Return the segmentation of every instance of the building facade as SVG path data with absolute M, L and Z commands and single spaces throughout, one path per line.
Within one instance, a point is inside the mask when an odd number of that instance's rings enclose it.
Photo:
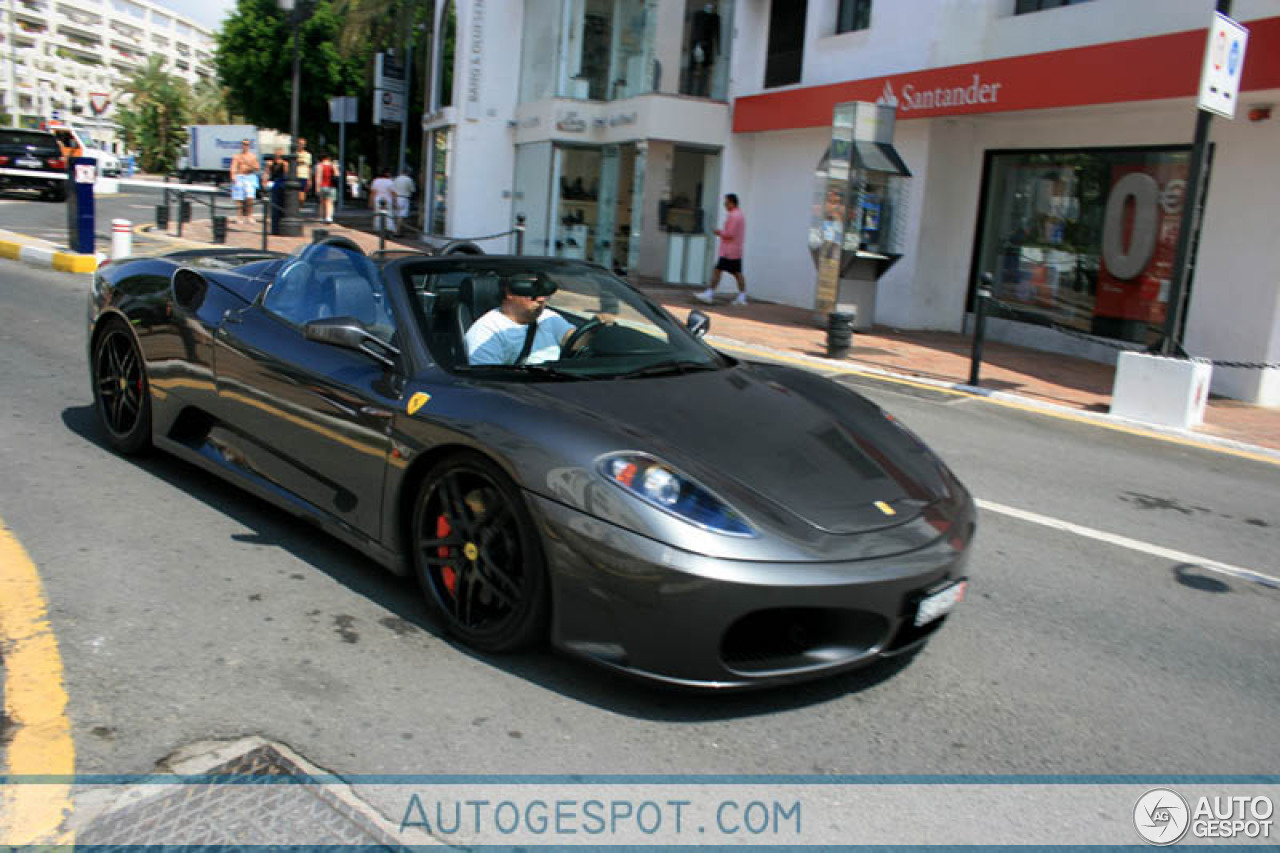
M 438 4 L 439 34 L 455 21 L 456 57 L 437 55 L 436 84 L 428 110 L 427 170 L 432 176 L 430 231 L 457 236 L 474 236 L 506 229 L 518 214 L 526 218 L 526 252 L 591 260 L 624 273 L 702 281 L 713 246 L 707 236 L 717 214 L 722 152 L 730 137 L 728 92 L 733 0 L 473 0 Z
M 743 0 L 710 4 L 673 0 L 460 0 L 437 10 L 457 25 L 456 56 L 439 57 L 431 123 L 437 232 L 465 236 L 503 230 L 519 212 L 529 220 L 526 251 L 588 258 L 630 274 L 692 283 L 706 280 L 722 192 L 738 193 L 747 219 L 745 270 L 754 297 L 813 308 L 818 278 L 810 250 L 816 171 L 831 142 L 832 109 L 844 101 L 875 101 L 897 106 L 894 146 L 912 175 L 896 202 L 902 256 L 875 285 L 874 312 L 859 321 L 903 328 L 966 329 L 978 275 L 990 272 L 999 298 L 1056 326 L 1003 320 L 993 323 L 995 336 L 1026 345 L 1109 361 L 1120 346 L 1143 348 L 1158 337 L 1165 321 L 1196 117 L 1195 104 L 1213 2 L 1206 0 Z M 1261 365 L 1280 363 L 1280 257 L 1273 251 L 1280 204 L 1280 0 L 1235 0 L 1232 15 L 1250 29 L 1236 118 L 1211 124 L 1212 161 L 1181 340 L 1192 355 Z M 1280 369 L 1219 367 L 1214 373 L 1215 393 L 1280 407 Z
M 0 0 L 0 45 L 4 45 L 0 65 L 0 110 L 12 118 L 16 110 L 19 125 L 33 127 L 57 115 L 85 129 L 99 142 L 110 143 L 115 137 L 113 117 L 116 100 L 128 76 L 145 65 L 150 55 L 160 54 L 166 58 L 165 70 L 194 84 L 201 79 L 214 79 L 215 34 L 191 20 L 146 0 Z

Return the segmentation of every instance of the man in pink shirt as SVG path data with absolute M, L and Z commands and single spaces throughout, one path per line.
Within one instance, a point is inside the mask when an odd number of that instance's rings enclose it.
M 734 276 L 738 287 L 738 294 L 731 304 L 736 305 L 746 305 L 745 281 L 742 272 L 743 245 L 745 232 L 745 219 L 739 208 L 737 194 L 730 193 L 725 195 L 724 204 L 727 214 L 722 228 L 713 231 L 720 239 L 720 247 L 718 260 L 714 270 L 712 281 L 707 289 L 696 294 L 696 298 L 703 303 L 712 304 L 714 300 L 714 293 L 719 283 L 722 272 L 727 272 Z

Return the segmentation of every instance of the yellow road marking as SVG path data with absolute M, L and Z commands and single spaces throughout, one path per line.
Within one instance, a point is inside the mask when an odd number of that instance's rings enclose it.
M 1124 424 L 1107 422 L 1063 411 L 1058 411 L 1026 403 L 992 397 L 952 388 L 942 387 L 856 368 L 820 365 L 829 372 L 840 375 L 857 375 L 883 382 L 919 388 L 1057 419 L 1069 421 L 1122 433 L 1279 466 L 1280 459 L 1243 449 L 1219 445 Z M 797 366 L 811 368 L 820 367 L 811 361 L 755 348 L 721 343 L 717 348 L 760 356 Z
M 72 776 L 75 754 L 67 710 L 68 698 L 63 685 L 62 666 L 56 640 L 49 622 L 40 579 L 35 565 L 12 533 L 0 521 L 0 643 L 3 647 L 5 712 L 14 730 L 6 752 L 4 772 L 11 776 L 38 775 Z M 20 784 L 9 784 L 0 798 L 0 843 L 19 845 L 68 841 L 56 836 L 72 809 L 70 784 Z

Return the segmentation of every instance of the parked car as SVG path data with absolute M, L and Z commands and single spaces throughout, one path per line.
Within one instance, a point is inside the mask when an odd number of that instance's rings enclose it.
M 0 170 L 20 170 L 28 174 L 15 174 L 9 171 L 0 171 L 0 188 L 33 188 L 41 190 L 43 197 L 56 201 L 64 200 L 67 193 L 66 169 L 67 161 L 55 136 L 49 131 L 3 128 L 0 132 Z
M 98 271 L 90 298 L 88 342 L 96 412 L 108 443 L 125 454 L 157 446 L 320 526 L 397 573 L 415 574 L 442 629 L 483 654 L 510 651 L 548 640 L 558 649 L 628 675 L 689 688 L 746 688 L 825 676 L 921 649 L 965 595 L 965 564 L 976 525 L 974 501 L 948 468 L 910 431 L 854 390 L 798 368 L 742 362 L 704 343 L 710 319 L 695 310 L 683 324 L 626 282 L 585 261 L 528 257 L 388 255 L 370 259 L 350 240 L 335 236 L 285 255 L 236 249 L 198 250 L 111 263 Z M 502 302 L 505 295 L 546 313 L 566 334 L 501 364 L 473 363 L 463 342 L 468 327 Z

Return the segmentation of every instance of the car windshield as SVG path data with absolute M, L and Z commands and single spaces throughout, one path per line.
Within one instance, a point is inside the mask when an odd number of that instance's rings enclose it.
M 583 262 L 536 258 L 471 258 L 463 260 L 435 259 L 407 263 L 400 269 L 419 309 L 417 318 L 435 360 L 448 370 L 500 379 L 603 379 L 636 378 L 719 369 L 734 363 L 691 334 L 681 323 L 622 280 L 600 268 Z M 521 304 L 539 318 L 536 341 L 525 342 L 529 325 L 519 314 Z M 488 341 L 493 329 L 509 335 L 505 347 Z M 546 294 L 541 310 L 528 307 Z

